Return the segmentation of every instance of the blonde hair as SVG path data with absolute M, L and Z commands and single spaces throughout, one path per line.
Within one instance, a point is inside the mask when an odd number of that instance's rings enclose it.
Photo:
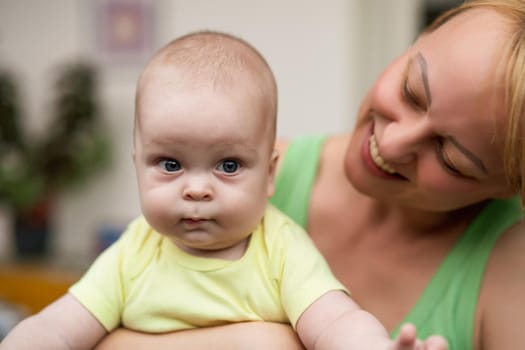
M 519 194 L 523 205 L 525 204 L 525 115 L 525 0 L 467 0 L 461 5 L 446 12 L 437 18 L 425 31 L 433 31 L 454 17 L 471 9 L 490 8 L 504 15 L 508 20 L 512 30 L 508 40 L 509 50 L 506 75 L 505 106 L 505 112 L 507 116 L 507 126 L 503 159 L 505 172 L 508 182 Z

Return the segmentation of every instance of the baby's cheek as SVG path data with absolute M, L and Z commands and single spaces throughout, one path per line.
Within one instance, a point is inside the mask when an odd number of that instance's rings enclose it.
M 166 220 L 169 220 L 169 212 L 174 210 L 175 203 L 169 200 L 164 196 L 158 194 L 154 192 L 150 192 L 148 193 L 144 193 L 141 197 L 141 209 L 143 214 L 148 221 L 153 226 L 164 226 Z

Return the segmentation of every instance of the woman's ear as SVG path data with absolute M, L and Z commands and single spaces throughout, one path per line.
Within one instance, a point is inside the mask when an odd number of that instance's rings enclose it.
M 510 188 L 506 189 L 504 189 L 494 195 L 493 198 L 500 199 L 505 199 L 513 197 L 520 194 L 514 189 Z

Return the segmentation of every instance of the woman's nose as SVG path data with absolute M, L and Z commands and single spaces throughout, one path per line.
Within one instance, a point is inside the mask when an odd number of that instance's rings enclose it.
M 407 119 L 388 123 L 385 127 L 381 135 L 376 135 L 376 140 L 378 144 L 380 154 L 384 160 L 388 162 L 401 164 L 410 162 L 415 158 L 422 145 L 427 142 L 429 135 L 429 130 L 428 123 L 425 119 L 413 120 L 405 120 Z
M 209 201 L 213 199 L 213 191 L 211 183 L 207 177 L 203 175 L 198 176 L 193 176 L 187 180 L 182 192 L 182 196 L 184 200 L 193 201 Z

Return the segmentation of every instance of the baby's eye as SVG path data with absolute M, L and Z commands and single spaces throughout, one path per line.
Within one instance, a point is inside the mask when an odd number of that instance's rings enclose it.
M 230 160 L 225 160 L 221 162 L 218 166 L 218 169 L 228 174 L 231 174 L 236 172 L 240 167 L 240 165 L 238 161 L 232 160 L 228 159 Z
M 181 167 L 178 161 L 174 159 L 164 159 L 159 162 L 159 166 L 164 170 L 168 172 L 175 172 L 181 170 Z

